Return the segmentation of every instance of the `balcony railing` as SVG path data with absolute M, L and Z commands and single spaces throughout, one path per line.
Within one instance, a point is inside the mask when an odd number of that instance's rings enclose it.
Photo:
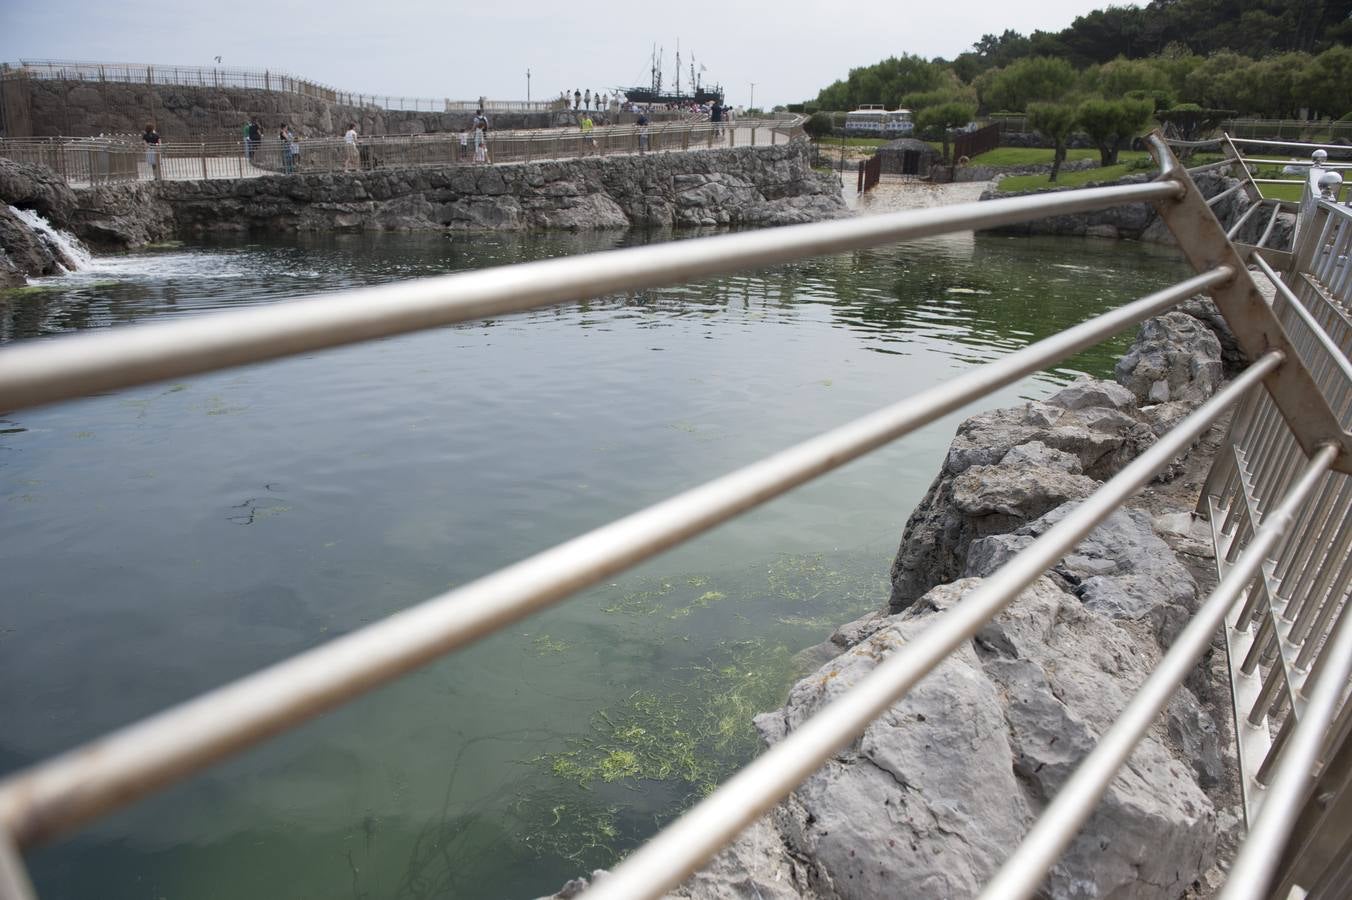
M 1240 678 L 1253 677 L 1236 715 L 1268 736 L 1267 748 L 1241 749 L 1249 829 L 1223 897 L 1283 896 L 1273 884 L 1313 885 L 1346 856 L 1350 706 L 1343 701 L 1352 671 L 1352 614 L 1347 610 L 1352 373 L 1348 368 L 1347 249 L 1352 230 L 1344 210 L 1320 199 L 1286 272 L 1256 258 L 1260 276 L 1273 281 L 1278 298 L 1270 305 L 1194 183 L 1157 135 L 1149 140 L 1162 172 L 1153 182 L 1019 197 L 621 250 L 590 257 L 557 259 L 358 290 L 267 307 L 69 337 L 6 349 L 0 356 L 0 409 L 15 409 L 449 324 L 933 235 L 1144 202 L 1153 203 L 1197 274 L 953 379 L 304 653 L 0 781 L 0 897 L 31 896 L 19 852 L 68 834 L 88 822 L 509 625 L 1016 381 L 1205 291 L 1212 296 L 1250 361 L 1249 367 L 1052 528 L 855 684 L 592 886 L 588 898 L 654 898 L 678 884 L 897 701 L 1214 423 L 1233 412 L 1228 444 L 1219 455 L 1200 504 L 1216 534 L 1221 582 L 986 890 L 988 898 L 1029 897 L 1220 627 L 1224 627 Z

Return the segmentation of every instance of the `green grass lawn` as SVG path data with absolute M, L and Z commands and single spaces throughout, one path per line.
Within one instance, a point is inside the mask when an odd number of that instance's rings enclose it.
M 1006 177 L 999 182 L 999 190 L 1007 192 L 1027 192 L 1081 186 L 1092 183 L 1112 181 L 1129 174 L 1153 171 L 1153 169 L 1133 168 L 1129 163 L 1120 163 L 1114 166 L 1100 167 L 1076 171 L 1061 172 L 1056 182 L 1051 182 L 1046 174 L 1019 175 Z
M 971 163 L 975 165 L 1005 167 L 1045 164 L 1051 164 L 1054 150 L 1047 148 L 1000 147 L 972 158 Z M 1075 161 L 1085 159 L 1097 159 L 1099 155 L 1098 151 L 1093 149 L 1072 149 L 1067 151 L 1067 161 Z
M 1303 183 L 1294 183 L 1287 185 L 1262 184 L 1258 186 L 1264 198 L 1298 201 L 1302 199 Z
M 1149 173 L 1156 171 L 1153 165 L 1148 168 L 1141 167 L 1140 161 L 1149 159 L 1149 154 L 1143 151 L 1121 151 L 1118 165 L 1061 173 L 1057 182 L 1051 182 L 1046 174 L 1008 176 L 1000 181 L 999 189 L 1008 192 L 1025 192 L 1082 186 L 1087 184 L 1113 181 L 1128 174 Z M 1188 165 L 1194 166 L 1217 160 L 1218 156 L 1206 154 L 1197 154 L 1188 161 Z M 1269 186 L 1276 187 L 1284 190 L 1285 186 Z

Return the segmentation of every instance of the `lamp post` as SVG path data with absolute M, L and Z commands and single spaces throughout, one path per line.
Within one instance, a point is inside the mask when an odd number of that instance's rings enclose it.
M 526 98 L 528 105 L 530 102 L 530 88 L 531 72 L 529 68 L 526 71 L 526 79 L 527 85 Z
M 754 93 L 755 83 L 751 81 L 750 86 L 750 101 L 748 105 L 748 110 L 754 109 Z

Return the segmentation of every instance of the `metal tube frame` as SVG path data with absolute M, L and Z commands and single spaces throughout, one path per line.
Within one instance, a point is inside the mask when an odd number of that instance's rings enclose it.
M 588 259 L 561 259 L 355 291 L 265 308 L 67 338 L 7 350 L 0 358 L 0 409 L 29 407 L 86 394 L 625 290 L 663 285 L 837 251 L 1138 201 L 1153 202 L 1199 274 L 931 389 L 345 636 L 0 781 L 0 886 L 21 897 L 27 881 L 13 848 L 33 846 L 416 668 L 829 471 L 974 400 L 1207 288 L 1254 364 L 954 607 L 936 618 L 924 637 L 889 656 L 875 671 L 675 823 L 588 892 L 592 898 L 653 897 L 675 884 L 814 770 L 1044 572 L 1261 380 L 1266 394 L 1244 406 L 1258 418 L 1231 428 L 1259 449 L 1253 473 L 1240 446 L 1218 479 L 1232 499 L 1224 511 L 1225 559 L 1234 562 L 1226 592 L 1269 551 L 1321 470 L 1349 471 L 1349 436 L 1320 389 L 1334 366 L 1307 370 L 1302 353 L 1320 342 L 1294 344 L 1262 297 L 1194 184 L 1156 133 L 1149 141 L 1163 171 L 1156 182 L 996 201 L 617 251 Z M 1186 657 L 1187 647 L 1170 656 L 1109 736 L 1140 730 L 1144 711 L 1167 700 Z M 1311 727 L 1294 727 L 1297 699 L 1288 688 L 1277 704 L 1292 706 L 1275 743 L 1295 748 L 1281 757 L 1274 784 L 1285 784 L 1290 760 L 1308 756 Z M 1260 506 L 1295 477 L 1295 467 L 1277 451 L 1297 444 L 1313 459 L 1284 504 L 1264 517 Z M 1116 736 L 1085 777 L 1109 780 L 1131 747 Z M 1313 665 L 1322 676 L 1308 705 L 1327 702 L 1325 685 L 1348 673 L 1322 653 Z M 1204 618 L 1185 629 L 1189 645 L 1206 630 Z M 1333 532 L 1322 514 L 1311 514 L 1309 529 Z M 1339 641 L 1352 632 L 1352 615 L 1339 616 Z M 1054 839 L 1067 842 L 1074 834 L 1061 819 Z M 1204 610 L 1227 609 L 1219 589 Z

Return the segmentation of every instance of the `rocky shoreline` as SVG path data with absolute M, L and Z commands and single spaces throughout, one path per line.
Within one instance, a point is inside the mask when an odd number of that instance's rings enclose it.
M 978 893 L 1140 685 L 1215 581 L 1208 532 L 1191 513 L 1222 431 L 1218 425 L 911 692 L 671 896 L 689 898 L 753 896 L 768 900 L 872 900 L 886 896 L 967 897 Z M 892 571 L 892 594 L 885 608 L 840 628 L 818 649 L 816 670 L 794 685 L 784 706 L 755 719 L 763 740 L 770 746 L 871 671 L 889 650 L 921 637 L 932 616 L 949 608 L 1213 393 L 1241 360 L 1222 349 L 1234 341 L 1208 300 L 1202 298 L 1147 322 L 1116 370 L 1116 382 L 1082 379 L 1041 402 L 980 413 L 963 422 L 932 486 L 907 522 Z M 1048 897 L 1152 898 L 1209 896 L 1240 828 L 1223 652 L 1217 644 L 1176 695 L 1043 885 Z M 578 878 L 555 897 L 573 897 L 587 882 Z
M 580 230 L 640 227 L 776 226 L 848 216 L 836 178 L 811 170 L 807 144 L 789 144 L 681 153 L 657 153 L 483 166 L 378 169 L 371 171 L 196 181 L 144 182 L 73 191 L 47 169 L 0 160 L 0 286 L 24 284 L 24 278 L 58 273 L 59 254 L 6 208 L 35 211 L 99 250 L 124 250 L 152 242 L 223 232 L 442 230 Z

